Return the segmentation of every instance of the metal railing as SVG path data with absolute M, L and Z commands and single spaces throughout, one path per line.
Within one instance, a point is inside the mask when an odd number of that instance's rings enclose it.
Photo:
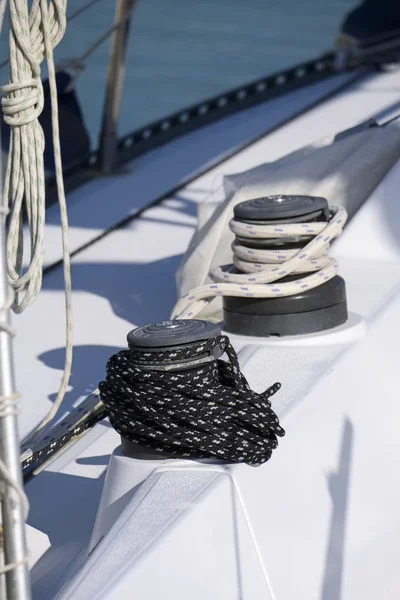
M 2 523 L 0 554 L 4 554 L 4 564 L 0 565 L 1 569 L 5 571 L 4 575 L 0 575 L 0 594 L 5 591 L 7 600 L 30 600 L 31 596 L 30 580 L 27 559 L 27 549 L 25 529 L 25 513 L 22 499 L 18 497 L 15 487 L 22 488 L 22 472 L 21 468 L 17 413 L 15 409 L 16 397 L 14 374 L 14 364 L 12 346 L 12 333 L 10 327 L 10 313 L 9 309 L 11 292 L 7 278 L 6 257 L 6 241 L 5 222 L 6 212 L 3 208 L 3 190 L 1 156 L 0 151 L 0 207 L 4 210 L 0 210 L 0 400 L 0 457 L 2 464 L 2 476 L 7 475 L 9 482 L 0 482 L 3 486 L 0 492 Z M 6 1 L 0 3 L 0 35 L 2 31 L 3 19 Z
M 6 565 L 16 565 L 5 573 L 6 587 L 6 599 L 11 600 L 27 600 L 31 599 L 28 566 L 26 561 L 27 551 L 25 532 L 25 517 L 22 502 L 16 497 L 15 490 L 9 488 L 3 491 L 1 499 L 3 534 L 4 561 Z M 6 275 L 6 252 L 5 221 L 4 216 L 0 214 L 0 381 L 0 396 L 9 398 L 15 396 L 14 366 L 11 335 L 8 330 L 9 324 L 9 310 L 5 310 L 10 297 L 10 291 Z M 18 428 L 16 411 L 5 408 L 3 415 L 0 411 L 0 456 L 9 476 L 16 485 L 22 486 L 22 477 Z
M 6 251 L 6 211 L 3 202 L 3 188 L 0 152 L 0 487 L 0 501 L 2 521 L 0 528 L 0 595 L 8 600 L 31 600 L 31 590 L 27 554 L 25 523 L 25 498 L 22 489 L 21 455 L 17 420 L 13 354 L 12 349 L 12 331 L 10 327 L 10 304 L 11 292 L 7 278 Z M 114 166 L 117 147 L 117 123 L 124 76 L 124 62 L 129 29 L 130 16 L 136 0 L 117 0 L 114 25 L 92 44 L 79 60 L 84 60 L 112 35 L 112 44 L 104 109 L 101 151 L 102 164 L 105 171 L 109 172 Z M 101 0 L 91 0 L 68 17 L 69 22 L 90 8 Z M 0 34 L 2 29 L 6 0 L 0 0 Z M 5 61 L 0 65 L 0 69 L 9 63 Z
M 118 145 L 118 133 L 117 129 L 120 105 L 123 87 L 125 72 L 125 63 L 127 43 L 129 37 L 130 19 L 136 0 L 117 0 L 114 22 L 114 29 L 111 42 L 111 50 L 108 68 L 106 90 L 103 111 L 102 126 L 99 143 L 99 165 L 102 172 L 107 173 L 111 172 L 114 168 L 116 164 L 116 157 Z

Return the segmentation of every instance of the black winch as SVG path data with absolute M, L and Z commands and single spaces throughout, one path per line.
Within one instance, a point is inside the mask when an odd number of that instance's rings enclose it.
M 224 349 L 217 344 L 206 344 L 204 350 L 198 351 L 200 343 L 208 341 L 212 342 L 221 336 L 221 330 L 219 326 L 210 322 L 192 319 L 194 320 L 171 320 L 139 327 L 129 332 L 127 336 L 128 346 L 131 352 L 132 363 L 143 369 L 150 371 L 177 372 L 196 370 L 205 364 L 214 361 L 224 353 Z M 121 435 L 121 446 L 126 456 L 154 459 L 158 453 L 151 450 L 147 451 L 138 444 L 133 442 Z M 162 452 L 164 456 L 169 453 Z
M 194 320 L 174 320 L 148 325 L 132 330 L 127 336 L 128 345 L 131 352 L 133 362 L 151 370 L 164 371 L 180 371 L 195 368 L 222 356 L 224 350 L 218 346 L 206 347 L 198 352 L 190 352 L 199 347 L 200 342 L 215 339 L 222 334 L 219 325 L 206 321 Z M 186 351 L 184 356 L 181 350 Z
M 197 459 L 206 458 L 251 464 L 261 464 L 270 458 L 284 432 L 272 408 L 270 399 L 280 388 L 278 381 L 261 393 L 254 393 L 241 372 L 237 355 L 228 338 L 216 324 L 198 320 L 174 320 L 138 328 L 127 335 L 129 348 L 114 355 L 107 361 L 106 380 L 99 383 L 99 391 L 111 424 L 120 435 L 122 448 L 127 456 L 144 459 L 187 458 Z M 227 360 L 219 360 L 224 353 Z
M 255 336 L 268 336 L 273 335 L 282 336 L 304 334 L 326 330 L 343 324 L 347 319 L 347 309 L 345 283 L 341 277 L 337 275 L 315 288 L 300 291 L 294 295 L 271 298 L 223 296 L 224 328 L 227 332 Z M 235 220 L 243 223 L 255 225 L 288 225 L 298 223 L 328 222 L 330 215 L 327 199 L 319 197 L 292 195 L 276 195 L 251 200 L 240 203 L 234 209 Z M 236 236 L 236 240 L 242 246 L 259 250 L 300 250 L 314 237 L 305 235 L 263 239 L 254 239 Z M 290 275 L 279 280 L 279 282 L 289 282 L 298 279 L 300 275 Z

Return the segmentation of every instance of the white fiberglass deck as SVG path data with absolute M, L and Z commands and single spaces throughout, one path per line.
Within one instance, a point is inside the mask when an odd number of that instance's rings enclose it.
M 368 77 L 245 149 L 193 181 L 160 207 L 151 210 L 125 228 L 114 232 L 77 255 L 73 260 L 75 354 L 72 399 L 83 396 L 95 387 L 99 371 L 98 364 L 109 355 L 109 350 L 121 346 L 130 327 L 167 317 L 175 301 L 175 270 L 193 232 L 196 216 L 196 204 L 207 198 L 223 175 L 243 171 L 259 164 L 276 159 L 322 136 L 340 131 L 385 111 L 400 106 L 400 74 L 396 72 Z M 63 360 L 64 330 L 64 313 L 61 268 L 57 269 L 44 277 L 43 291 L 36 304 L 14 321 L 17 329 L 16 348 L 18 384 L 23 396 L 22 434 L 34 426 L 50 405 L 49 397 L 56 392 Z M 71 251 L 92 239 L 129 213 L 150 203 L 174 184 L 163 178 L 171 175 L 170 165 L 163 167 L 164 161 L 173 158 L 173 164 L 181 164 L 179 153 L 168 145 L 133 162 L 131 174 L 98 180 L 76 191 L 69 197 L 70 243 Z M 229 121 L 223 121 L 173 142 L 182 145 L 182 153 L 187 156 L 198 146 L 196 135 L 203 136 L 204 149 L 215 146 L 215 136 L 223 147 L 233 149 L 223 140 L 234 130 L 238 136 L 234 145 L 240 146 L 264 127 L 268 130 L 273 122 L 282 122 L 277 106 L 285 106 L 289 95 L 228 118 L 239 120 L 239 130 Z M 61 259 L 60 231 L 57 223 L 57 205 L 48 210 L 46 232 L 47 265 Z M 175 185 L 190 172 L 204 170 L 210 155 L 208 149 L 208 158 L 196 156 L 195 166 L 184 175 L 173 172 Z M 287 110 L 293 114 L 300 108 L 298 94 L 311 94 L 307 102 L 314 103 L 313 87 L 293 93 L 294 106 Z M 257 128 L 250 134 L 244 124 L 251 125 L 253 110 L 258 116 Z M 327 86 L 324 93 L 332 89 L 332 83 L 326 82 L 317 86 Z M 82 381 L 76 370 L 79 364 L 79 371 L 86 370 Z M 158 180 L 161 186 L 156 191 L 152 188 Z M 157 293 L 163 289 L 162 301 Z M 185 154 L 185 140 L 189 145 Z M 104 352 L 98 349 L 108 345 Z
M 387 600 L 396 598 L 400 588 L 397 564 L 398 510 L 400 487 L 396 466 L 400 449 L 397 432 L 399 410 L 395 395 L 397 375 L 397 332 L 400 325 L 400 215 L 397 192 L 400 184 L 400 165 L 395 166 L 348 227 L 335 247 L 346 283 L 351 320 L 338 332 L 289 340 L 254 341 L 233 338 L 245 374 L 257 392 L 278 379 L 283 384 L 274 404 L 287 432 L 270 462 L 258 469 L 237 466 L 230 471 L 243 503 L 236 509 L 232 507 L 231 479 L 223 475 L 203 490 L 201 502 L 190 498 L 173 513 L 181 518 L 167 529 L 150 531 L 149 521 L 140 521 L 142 542 L 132 535 L 132 556 L 141 555 L 129 572 L 115 582 L 114 600 L 125 598 L 128 590 L 136 589 L 140 598 L 248 599 Z M 125 344 L 126 333 L 134 326 L 167 318 L 175 300 L 175 270 L 195 228 L 196 202 L 205 199 L 218 175 L 243 170 L 278 157 L 323 135 L 346 128 L 393 105 L 400 97 L 400 76 L 392 73 L 358 85 L 261 140 L 197 180 L 158 207 L 152 208 L 125 228 L 111 234 L 73 259 L 75 359 L 65 411 L 94 389 L 102 377 L 107 357 Z M 74 558 L 79 564 L 89 542 L 109 455 L 118 444 L 118 437 L 105 422 L 97 426 L 28 485 L 32 547 L 34 599 L 53 599 L 63 579 L 75 571 Z M 49 407 L 62 373 L 64 334 L 62 277 L 60 268 L 45 276 L 44 289 L 37 303 L 18 319 L 16 349 L 18 385 L 23 394 L 22 433 L 26 433 Z M 91 201 L 86 205 L 83 190 L 75 192 L 71 236 L 73 245 L 80 245 L 93 213 Z M 105 563 L 88 586 L 71 591 L 74 600 L 100 598 L 110 581 Z M 108 206 L 126 192 L 126 180 L 108 180 Z M 164 496 L 163 504 L 184 502 L 177 489 L 175 497 Z M 134 197 L 143 197 L 140 186 L 128 192 Z M 119 550 L 110 550 L 108 567 Z M 135 514 L 127 523 L 135 532 Z

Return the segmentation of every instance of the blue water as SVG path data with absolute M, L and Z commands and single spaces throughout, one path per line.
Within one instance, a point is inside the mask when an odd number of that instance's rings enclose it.
M 128 51 L 126 77 L 118 130 L 122 134 L 194 102 L 283 68 L 311 58 L 332 47 L 335 35 L 344 14 L 354 3 L 349 0 L 138 0 L 134 15 Z M 80 17 L 70 23 L 65 36 L 56 52 L 57 59 L 78 56 L 112 23 L 115 0 L 101 0 Z M 87 62 L 87 67 L 78 84 L 78 91 L 92 139 L 96 143 L 100 122 L 109 46 L 106 42 Z M 68 0 L 68 12 L 72 13 L 88 0 Z M 3 35 L 0 41 L 0 60 L 6 56 L 7 38 Z M 0 71 L 0 83 L 4 82 L 6 70 Z

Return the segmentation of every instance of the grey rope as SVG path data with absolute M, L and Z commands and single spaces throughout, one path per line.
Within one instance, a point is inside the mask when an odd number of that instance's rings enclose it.
M 71 22 L 85 12 L 94 5 L 103 0 L 90 0 L 90 1 L 69 15 L 67 17 L 67 23 Z M 6 60 L 0 63 L 0 70 L 5 67 L 8 63 L 8 59 L 6 59 Z M 0 11 L 0 22 L 2 17 L 4 15 L 6 3 L 5 1 L 4 4 L 3 15 L 2 15 Z
M 10 82 L 1 89 L 6 95 L 2 102 L 5 122 L 12 128 L 4 194 L 5 208 L 11 207 L 8 228 L 8 241 L 7 264 L 9 278 L 16 294 L 12 309 L 19 314 L 35 300 L 41 288 L 44 252 L 45 202 L 45 181 L 43 157 L 44 137 L 38 118 L 43 108 L 43 88 L 40 76 L 40 65 L 45 56 L 48 65 L 52 114 L 53 140 L 57 187 L 61 218 L 66 316 L 66 352 L 64 372 L 56 400 L 48 414 L 34 431 L 31 439 L 43 430 L 56 413 L 64 397 L 70 376 L 72 357 L 72 320 L 70 258 L 68 248 L 68 224 L 59 139 L 58 110 L 53 49 L 62 39 L 66 26 L 66 0 L 34 0 L 29 13 L 26 0 L 10 0 Z M 23 219 L 26 210 L 30 239 L 30 257 L 28 269 L 22 273 L 23 251 Z
M 111 36 L 113 32 L 121 26 L 131 15 L 133 9 L 133 5 L 130 10 L 126 12 L 120 20 L 109 28 L 90 44 L 86 50 L 78 57 L 64 59 L 58 62 L 55 68 L 57 72 L 71 66 L 78 72 L 83 70 L 83 63 Z M 67 22 L 80 15 L 94 4 L 101 0 L 93 0 L 83 7 L 79 9 L 68 18 Z M 0 65 L 0 70 L 8 64 L 8 60 L 4 60 Z

